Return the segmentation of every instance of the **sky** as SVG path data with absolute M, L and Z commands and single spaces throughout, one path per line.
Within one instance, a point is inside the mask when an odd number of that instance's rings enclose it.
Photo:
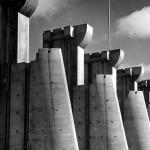
M 72 25 L 76 25 L 86 23 L 90 24 L 94 29 L 93 38 L 91 42 L 85 50 L 85 53 L 91 53 L 104 51 L 109 49 L 108 42 L 108 0 L 40 0 L 38 7 L 33 15 L 30 20 L 30 60 L 35 59 L 35 54 L 37 49 L 42 47 L 42 35 L 45 30 L 49 30 L 65 26 Z M 121 67 L 127 67 L 139 65 L 144 65 L 146 73 L 145 78 L 150 78 L 150 16 L 150 0 L 111 0 L 111 25 L 110 23 L 111 31 L 111 49 L 122 49 L 125 53 L 125 57 Z

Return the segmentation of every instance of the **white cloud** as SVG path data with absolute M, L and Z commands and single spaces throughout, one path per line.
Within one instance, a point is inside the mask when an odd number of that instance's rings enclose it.
M 45 18 L 46 17 L 50 17 L 54 15 L 55 13 L 64 8 L 68 7 L 70 2 L 75 2 L 79 0 L 39 0 L 39 3 L 37 8 L 33 16 L 34 17 L 41 17 Z
M 144 7 L 143 9 L 139 10 L 138 10 L 127 16 L 121 18 L 117 20 L 117 29 L 116 33 L 119 37 L 121 35 L 126 36 L 132 38 L 144 39 L 145 38 L 150 38 L 150 7 Z

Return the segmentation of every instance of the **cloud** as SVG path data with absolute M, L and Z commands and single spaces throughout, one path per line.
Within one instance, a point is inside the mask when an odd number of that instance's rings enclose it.
M 49 17 L 53 16 L 53 15 L 62 9 L 68 7 L 70 3 L 71 2 L 75 2 L 79 0 L 39 0 L 39 3 L 37 8 L 33 16 L 34 17 L 43 17 L 41 18 Z
M 126 37 L 141 39 L 150 38 L 150 7 L 144 7 L 143 9 L 139 10 L 136 11 L 127 16 L 121 18 L 116 21 L 117 26 L 116 35 L 121 36 L 119 35 L 128 36 Z

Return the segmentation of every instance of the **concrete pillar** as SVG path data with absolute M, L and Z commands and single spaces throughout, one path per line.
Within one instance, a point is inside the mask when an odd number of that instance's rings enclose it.
M 96 76 L 96 89 L 99 101 L 100 104 L 101 102 L 100 109 L 102 112 L 100 116 L 98 117 L 99 119 L 100 120 L 95 123 L 99 123 L 100 128 L 101 126 L 101 131 L 94 131 L 101 134 L 97 140 L 101 141 L 101 144 L 96 148 L 99 149 L 101 148 L 102 150 L 106 150 L 104 149 L 111 150 L 120 150 L 120 149 L 124 150 L 128 150 L 128 147 L 124 130 L 122 119 L 119 106 L 118 100 L 114 83 L 113 75 L 100 75 L 100 74 Z M 91 149 L 95 149 L 93 143 L 93 148 Z
M 135 82 L 137 84 L 138 81 L 140 81 L 144 71 L 143 70 L 143 69 L 140 65 L 139 67 L 127 68 L 125 69 L 125 73 L 129 75 L 122 78 L 128 78 L 129 82 L 130 81 L 127 88 L 126 87 L 127 92 L 124 93 L 128 93 L 127 94 L 124 100 L 124 109 L 123 107 L 124 113 L 124 125 L 128 143 L 129 147 L 129 149 L 134 150 L 138 150 L 136 149 L 143 150 L 148 150 L 149 148 L 150 142 L 150 125 L 147 111 L 144 98 L 143 93 L 142 91 L 137 91 L 137 86 L 135 86 Z
M 25 116 L 26 114 L 25 109 L 26 87 L 26 68 L 26 64 L 24 63 L 20 63 L 22 64 L 13 64 L 11 70 L 11 92 L 10 113 L 10 138 L 6 140 L 10 141 L 9 142 L 9 150 L 13 150 L 18 149 L 22 150 L 25 149 L 25 140 L 24 142 L 25 134 Z
M 90 149 L 93 150 L 100 150 L 98 149 L 105 150 L 114 150 L 118 149 L 119 150 L 121 149 L 128 150 L 128 146 L 127 143 L 124 129 L 118 100 L 117 96 L 116 83 L 116 69 L 112 67 L 118 67 L 123 59 L 123 51 L 119 50 L 113 51 L 107 51 L 101 52 L 101 55 L 97 54 L 95 55 L 99 57 L 96 61 L 98 61 L 93 64 L 92 60 L 90 60 L 94 66 L 92 68 L 93 72 L 92 79 L 93 84 L 90 85 L 89 93 L 89 97 L 90 117 Z M 99 66 L 100 68 L 97 67 Z
M 91 79 L 88 79 L 92 76 L 90 75 L 91 73 L 91 63 L 88 63 L 90 58 L 90 54 L 85 54 L 84 57 L 84 84 L 87 85 L 88 85 L 89 81 L 91 81 Z
M 30 149 L 32 149 L 37 150 L 37 149 L 41 150 L 43 149 L 48 150 L 50 146 L 52 149 L 52 136 L 51 121 L 51 117 L 50 117 L 52 109 L 50 106 L 51 94 L 50 84 L 49 65 L 48 58 L 49 60 L 48 53 L 49 49 L 39 49 L 39 51 L 38 56 L 36 61 L 32 62 L 30 66 L 31 66 L 30 71 L 31 69 L 30 76 L 30 87 L 29 92 L 30 90 L 29 105 L 29 145 Z
M 89 150 L 89 125 L 90 127 L 89 120 L 89 91 L 87 86 L 83 86 L 84 85 L 80 86 L 75 86 L 73 92 L 73 113 L 75 124 L 78 141 L 79 147 L 80 150 Z
M 71 100 L 72 102 L 73 94 L 73 85 L 83 85 L 84 83 L 84 59 L 83 54 L 84 56 L 84 51 L 85 47 L 89 44 L 92 38 L 93 33 L 93 29 L 90 25 L 86 24 L 81 24 L 83 25 L 69 26 L 65 27 L 52 30 L 53 31 L 45 31 L 43 35 L 43 47 L 46 48 L 61 48 L 62 50 L 63 57 L 64 63 L 67 79 L 69 90 Z
M 123 121 L 124 121 L 124 102 L 128 95 L 129 88 L 130 78 L 129 76 L 131 75 L 127 73 L 125 69 L 118 69 L 117 72 L 117 94 L 119 102 L 121 112 Z
M 144 71 L 142 67 L 140 66 L 136 67 L 121 69 L 117 70 L 117 93 L 120 105 L 122 116 L 124 121 L 124 102 L 125 100 L 128 96 L 129 91 L 137 91 L 138 89 L 137 81 L 138 83 L 141 79 L 143 75 Z
M 37 0 L 1 0 L 0 3 L 0 110 L 4 110 L 0 114 L 0 120 L 4 123 L 0 124 L 0 128 L 2 132 L 0 132 L 0 149 L 3 150 L 8 149 L 9 145 L 9 139 L 8 141 L 9 135 L 9 127 L 10 99 L 10 85 L 11 81 L 10 80 L 11 69 L 11 64 L 17 62 L 20 58 L 20 51 L 23 51 L 23 54 L 21 54 L 22 58 L 24 58 L 24 51 L 28 49 L 17 46 L 22 44 L 25 40 L 21 40 L 21 44 L 19 44 L 21 38 L 22 37 L 18 36 L 18 33 L 23 31 L 18 30 L 19 28 L 18 23 L 18 19 L 19 19 L 18 15 L 19 11 L 23 16 L 30 17 L 33 13 L 35 9 L 37 4 Z M 27 35 L 25 31 L 23 37 Z M 18 50 L 17 47 L 22 49 Z M 27 47 L 26 45 L 22 47 Z M 18 55 L 19 53 L 19 57 L 18 59 Z M 18 61 L 21 62 L 23 61 Z
M 149 150 L 150 144 L 150 124 L 148 115 L 146 107 L 144 98 L 143 93 L 142 91 L 129 91 L 128 97 L 125 101 L 125 107 L 124 112 L 125 110 L 124 117 L 124 123 L 127 139 L 129 147 L 130 150 Z
M 29 144 L 31 149 L 38 150 L 44 150 L 42 149 L 49 150 L 49 149 L 58 150 L 67 149 L 78 150 L 78 145 L 73 118 L 70 100 L 69 95 L 66 78 L 62 55 L 61 50 L 56 48 L 54 49 L 40 49 L 37 55 L 37 60 L 31 64 L 31 68 L 30 91 L 30 122 L 29 126 L 30 130 L 29 136 L 30 142 Z
M 17 50 L 18 48 L 17 55 L 17 62 L 19 63 L 24 62 L 29 63 L 29 18 L 25 16 L 20 13 L 18 13 L 18 39 Z

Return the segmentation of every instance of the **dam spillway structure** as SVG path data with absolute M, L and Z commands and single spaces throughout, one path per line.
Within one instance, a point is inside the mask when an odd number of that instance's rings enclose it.
M 143 71 L 142 67 L 135 67 L 123 69 L 118 69 L 124 57 L 124 52 L 120 49 L 105 51 L 89 54 L 85 54 L 86 47 L 92 39 L 93 31 L 93 27 L 88 24 L 84 24 L 72 26 L 68 26 L 51 30 L 44 31 L 43 36 L 43 48 L 39 48 L 34 61 L 29 62 L 29 18 L 33 13 L 37 6 L 38 0 L 2 0 L 0 3 L 0 17 L 1 21 L 0 26 L 0 87 L 0 149 L 5 150 L 95 150 L 148 150 L 150 146 L 150 124 L 145 101 L 148 107 L 149 95 L 149 87 L 148 82 L 141 82 L 140 78 Z

